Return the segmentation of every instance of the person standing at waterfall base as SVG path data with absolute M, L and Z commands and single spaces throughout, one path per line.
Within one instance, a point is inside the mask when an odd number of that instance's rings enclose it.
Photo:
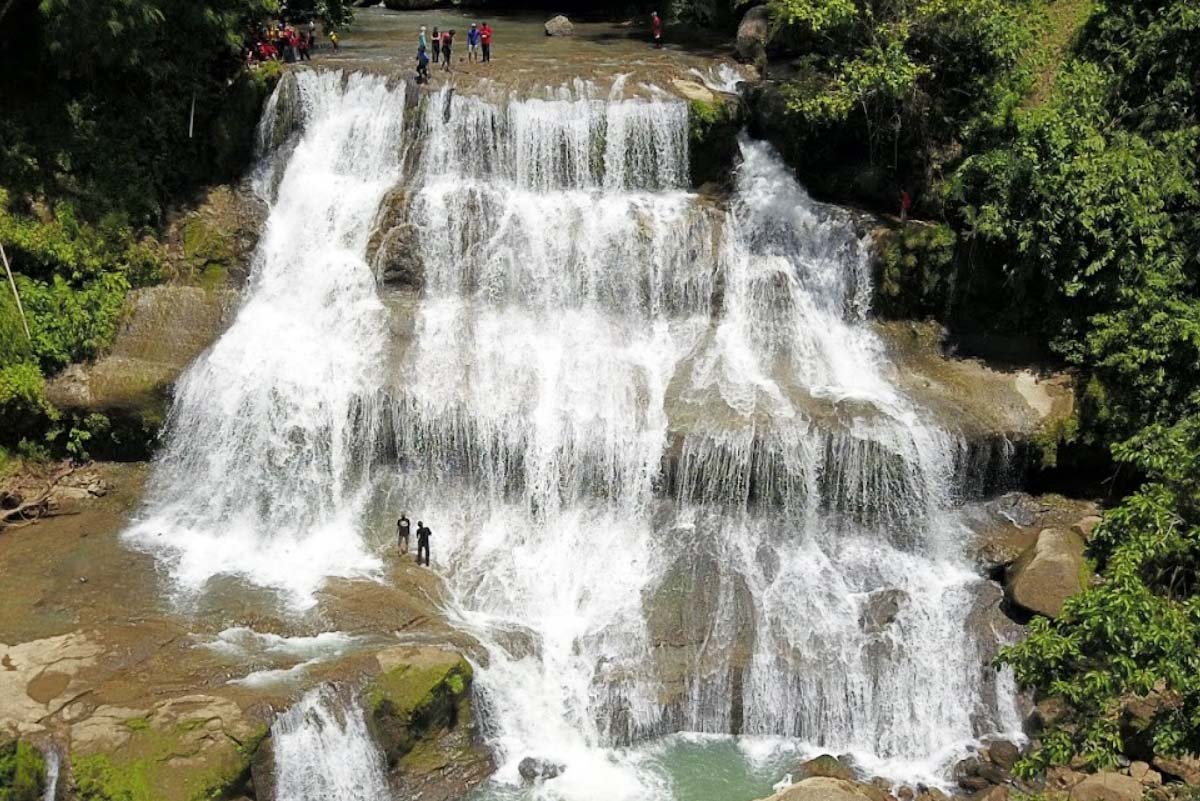
M 417 536 L 417 565 L 424 564 L 427 568 L 430 564 L 430 544 L 431 530 L 424 525 L 422 521 L 418 521 Z
M 438 27 L 434 26 L 432 29 L 432 62 L 436 65 L 439 61 L 441 36 Z
M 402 555 L 407 554 L 409 550 L 410 538 L 411 522 L 406 512 L 402 512 L 401 516 L 397 521 L 397 525 L 398 547 Z
M 653 41 L 656 48 L 662 48 L 662 19 L 655 10 L 651 16 L 651 24 Z

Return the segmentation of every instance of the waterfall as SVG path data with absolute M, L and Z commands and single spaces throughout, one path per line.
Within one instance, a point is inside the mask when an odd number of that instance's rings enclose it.
M 343 700 L 332 687 L 325 686 L 310 692 L 285 713 L 279 716 L 270 729 L 276 779 L 275 798 L 279 801 L 388 801 L 391 797 L 387 782 L 383 756 L 370 737 L 362 709 L 356 704 Z
M 895 776 L 934 781 L 955 755 L 984 735 L 1019 731 L 1011 679 L 989 667 L 997 638 L 978 624 L 985 586 L 961 551 L 965 530 L 957 512 L 966 444 L 903 394 L 884 344 L 869 323 L 868 245 L 845 211 L 812 201 L 768 144 L 744 139 L 731 195 L 707 198 L 688 191 L 687 105 L 658 91 L 627 98 L 582 84 L 530 97 L 429 93 L 405 115 L 405 93 L 379 77 L 302 71 L 270 130 L 295 130 L 262 181 L 274 200 L 242 306 L 230 330 L 182 378 L 146 509 L 126 536 L 161 555 L 182 587 L 194 589 L 221 572 L 280 590 L 302 607 L 325 575 L 369 574 L 379 566 L 385 540 L 370 524 L 404 509 L 433 528 L 433 566 L 448 584 L 447 614 L 486 648 L 475 682 L 500 784 L 518 784 L 518 762 L 531 756 L 567 767 L 538 791 L 569 800 L 678 798 L 677 782 L 655 743 L 676 732 L 753 735 L 854 756 Z M 365 258 L 376 219 L 399 226 L 424 278 L 420 294 L 379 286 Z M 335 727 L 312 699 L 290 714 L 290 743 L 351 731 L 350 714 Z
M 233 573 L 286 592 L 303 605 L 326 575 L 355 575 L 377 568 L 378 560 L 359 542 L 357 526 L 366 498 L 366 481 L 376 428 L 386 319 L 365 254 L 370 227 L 383 195 L 399 178 L 404 105 L 404 87 L 391 88 L 381 76 L 297 72 L 295 81 L 299 137 L 287 160 L 254 258 L 253 273 L 231 328 L 179 379 L 160 457 L 156 461 L 145 508 L 126 538 L 167 558 L 172 577 L 185 588 L 197 589 L 216 573 Z

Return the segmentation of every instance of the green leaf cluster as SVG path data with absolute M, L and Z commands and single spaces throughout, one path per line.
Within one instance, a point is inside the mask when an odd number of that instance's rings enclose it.
M 1018 87 L 1028 82 L 1028 73 L 1020 68 L 1020 53 L 1031 45 L 1035 28 L 1030 3 L 1019 0 L 904 0 L 895 3 L 870 0 L 771 0 L 776 45 L 797 52 L 795 74 L 785 87 L 790 135 L 815 166 L 834 159 L 844 163 L 858 163 L 881 174 L 866 195 L 877 202 L 896 197 L 899 187 L 916 188 L 954 161 L 957 142 L 982 110 L 996 107 L 999 96 L 1016 98 Z

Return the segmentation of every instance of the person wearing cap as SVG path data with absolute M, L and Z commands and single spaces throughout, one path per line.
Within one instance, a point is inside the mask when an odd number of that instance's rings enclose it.
M 467 43 L 468 47 L 467 58 L 468 62 L 478 61 L 478 49 L 480 38 L 480 32 L 476 23 L 472 22 L 467 35 Z
M 425 26 L 421 26 L 419 31 L 418 42 L 418 48 L 428 50 L 429 44 Z

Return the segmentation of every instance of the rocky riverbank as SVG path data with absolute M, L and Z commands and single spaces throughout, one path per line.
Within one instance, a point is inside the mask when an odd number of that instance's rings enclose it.
M 479 747 L 470 702 L 471 669 L 462 657 L 474 644 L 441 620 L 439 578 L 406 559 L 389 560 L 380 576 L 330 582 L 313 609 L 298 616 L 264 595 L 230 583 L 199 598 L 182 597 L 163 584 L 152 557 L 125 549 L 117 534 L 137 505 L 147 469 L 143 465 L 97 464 L 80 473 L 88 478 L 86 494 L 34 525 L 6 530 L 0 537 L 0 574 L 20 577 L 0 599 L 0 734 L 64 756 L 62 788 L 87 801 L 166 801 L 210 797 L 215 791 L 268 799 L 249 772 L 274 717 L 311 688 L 333 681 L 367 698 L 380 747 L 391 757 L 396 786 L 427 788 L 436 797 L 456 797 L 489 773 L 486 755 Z

